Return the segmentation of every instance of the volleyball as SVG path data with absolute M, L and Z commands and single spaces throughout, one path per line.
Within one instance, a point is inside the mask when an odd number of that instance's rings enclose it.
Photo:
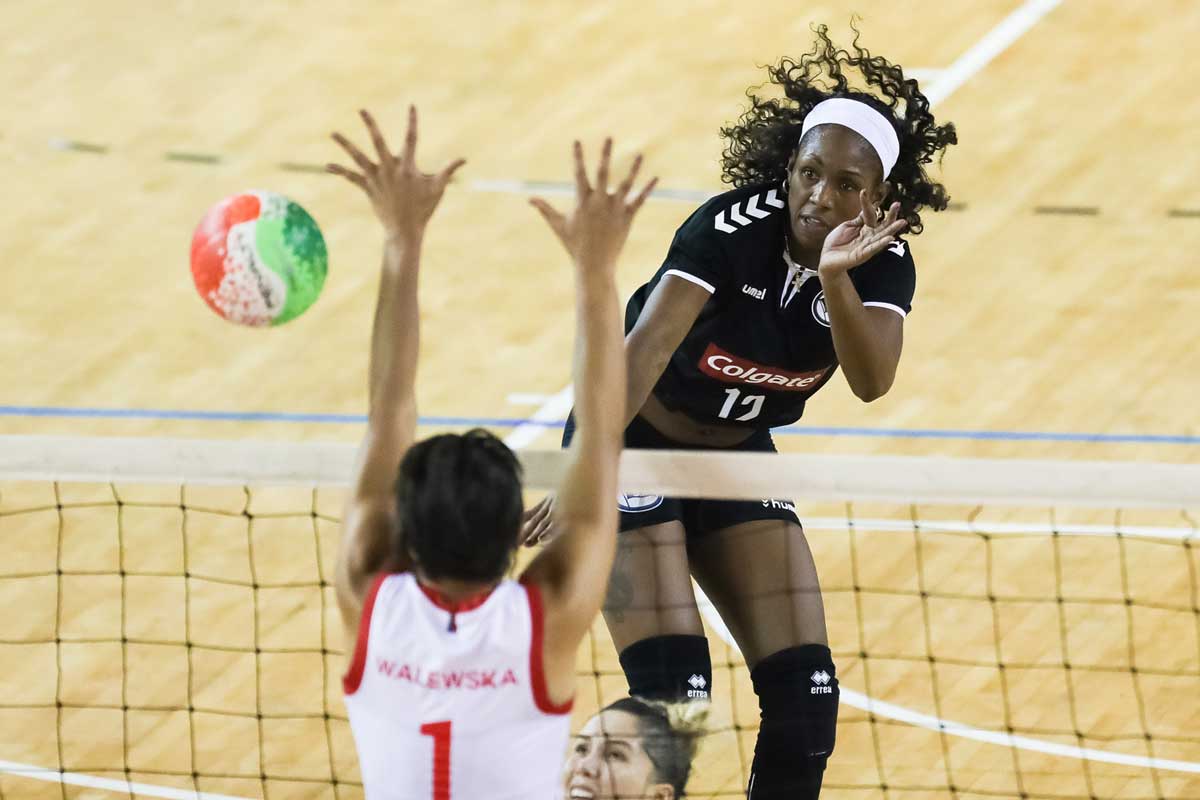
M 277 193 L 257 190 L 229 196 L 211 207 L 197 226 L 192 239 L 190 263 L 195 286 L 200 296 L 213 311 L 230 322 L 253 327 L 277 326 L 296 318 L 313 304 L 322 290 L 327 270 L 327 251 L 321 231 L 315 221 L 300 205 Z

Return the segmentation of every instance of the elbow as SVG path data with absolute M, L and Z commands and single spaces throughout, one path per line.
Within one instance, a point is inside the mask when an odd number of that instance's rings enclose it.
M 856 397 L 864 403 L 870 403 L 881 398 L 888 393 L 892 384 L 892 379 L 880 379 L 851 383 L 851 388 Z

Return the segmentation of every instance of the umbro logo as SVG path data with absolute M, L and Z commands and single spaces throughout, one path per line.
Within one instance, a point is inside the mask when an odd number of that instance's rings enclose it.
M 742 288 L 742 292 L 759 300 L 763 300 L 765 297 L 765 289 L 753 287 L 748 284 L 744 284 Z
M 830 675 L 824 670 L 817 670 L 810 677 L 812 681 L 815 685 L 810 689 L 810 694 L 832 694 L 832 687 L 829 685 L 832 679 Z
M 786 206 L 786 202 L 778 198 L 778 189 L 771 189 L 764 195 L 756 194 L 745 200 L 745 215 L 740 210 L 741 202 L 735 204 L 727 210 L 723 210 L 716 215 L 714 223 L 715 228 L 724 233 L 734 233 L 742 227 L 749 225 L 756 219 L 762 219 L 768 217 L 773 212 L 760 208 L 759 201 L 761 197 L 763 203 L 777 209 Z M 726 219 L 726 211 L 728 211 L 728 223 Z
M 689 699 L 706 699 L 710 696 L 705 689 L 707 682 L 703 676 L 698 674 L 693 674 L 687 681 L 692 688 L 686 692 Z

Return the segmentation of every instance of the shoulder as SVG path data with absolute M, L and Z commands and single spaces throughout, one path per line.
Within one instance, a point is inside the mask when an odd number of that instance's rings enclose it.
M 858 267 L 853 271 L 862 274 L 877 272 L 896 272 L 915 275 L 915 264 L 909 243 L 906 239 L 897 238 L 883 250 Z
M 897 239 L 886 248 L 863 264 L 850 271 L 850 276 L 865 305 L 883 305 L 897 309 L 904 317 L 910 310 L 916 286 L 915 265 L 908 242 L 902 239 Z
M 764 221 L 785 216 L 786 200 L 777 187 L 759 184 L 731 190 L 714 196 L 696 209 L 680 227 L 676 236 L 677 241 L 698 240 L 723 244 L 744 239 L 769 227 L 775 227 Z

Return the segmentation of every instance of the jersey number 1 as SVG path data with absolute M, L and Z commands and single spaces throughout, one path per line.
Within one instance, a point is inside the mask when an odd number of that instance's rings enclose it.
M 760 414 L 766 397 L 762 395 L 750 395 L 742 397 L 740 391 L 735 388 L 725 390 L 727 398 L 719 413 L 719 417 L 723 419 L 729 419 L 732 412 L 740 397 L 741 401 L 740 405 L 751 407 L 748 411 L 734 420 L 737 421 L 747 421 L 752 420 Z
M 420 734 L 433 737 L 433 759 L 432 800 L 450 800 L 450 770 L 451 724 L 450 720 L 424 724 L 420 728 Z

